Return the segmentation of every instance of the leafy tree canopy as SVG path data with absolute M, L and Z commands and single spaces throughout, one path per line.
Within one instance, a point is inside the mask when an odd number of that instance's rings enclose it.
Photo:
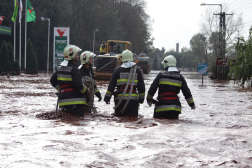
M 236 46 L 237 58 L 234 60 L 236 60 L 235 65 L 231 67 L 231 69 L 229 73 L 229 76 L 235 80 L 240 80 L 242 81 L 242 85 L 244 85 L 245 81 L 249 81 L 252 76 L 252 26 L 251 26 L 249 34 L 249 37 L 247 41 L 243 38 L 239 38 L 237 43 Z

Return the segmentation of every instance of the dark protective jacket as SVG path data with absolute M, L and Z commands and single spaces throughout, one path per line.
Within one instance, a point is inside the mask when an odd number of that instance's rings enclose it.
M 84 65 L 79 69 L 79 71 L 80 69 L 81 77 L 86 76 L 90 77 L 90 78 L 94 79 L 94 73 L 91 66 L 90 67 L 88 70 Z M 98 88 L 97 87 L 96 82 L 94 86 L 95 95 L 99 98 L 101 97 L 101 94 Z
M 163 113 L 163 112 L 167 113 L 177 111 L 175 112 L 181 113 L 181 104 L 177 95 L 179 94 L 180 90 L 182 90 L 182 92 L 190 107 L 192 107 L 195 105 L 190 90 L 187 85 L 187 83 L 182 75 L 178 72 L 172 71 L 174 72 L 168 72 L 168 67 L 167 67 L 158 74 L 151 85 L 149 89 L 147 97 L 147 101 L 151 101 L 157 89 L 158 88 L 159 88 L 158 95 L 158 103 L 157 103 L 155 108 L 154 115 L 155 117 L 155 113 Z
M 105 102 L 109 102 L 113 94 L 114 96 L 114 100 L 116 105 L 121 98 L 129 77 L 130 71 L 131 68 L 123 68 L 120 66 L 116 68 L 115 69 L 111 77 L 109 85 L 105 96 L 104 99 Z M 133 89 L 128 106 L 125 110 L 124 114 L 132 114 L 137 117 L 138 113 L 138 109 L 139 103 L 143 103 L 144 102 L 145 92 L 145 86 L 143 77 L 141 72 L 139 68 L 137 68 L 135 76 L 134 84 L 133 85 Z M 119 112 L 129 97 L 129 94 L 131 86 L 131 80 L 128 86 L 127 91 L 121 104 L 116 110 L 115 108 L 115 113 Z M 116 91 L 114 93 L 114 91 L 116 87 Z
M 50 80 L 52 86 L 58 90 L 59 92 L 60 90 L 59 99 L 59 107 L 61 107 L 69 105 L 89 105 L 86 101 L 85 95 L 88 91 L 87 87 L 86 87 L 82 84 L 81 77 L 79 70 L 76 65 L 71 62 L 73 61 L 69 61 L 68 66 L 62 66 L 58 69 L 56 71 L 52 76 Z

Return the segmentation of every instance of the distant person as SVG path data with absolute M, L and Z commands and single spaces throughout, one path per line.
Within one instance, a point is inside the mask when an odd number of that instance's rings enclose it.
M 142 54 L 141 52 L 138 57 L 147 57 L 144 50 L 142 50 Z
M 92 79 L 95 80 L 94 77 L 94 73 L 92 69 L 92 67 L 94 60 L 93 58 L 95 54 L 90 51 L 85 51 L 83 52 L 82 52 L 80 56 L 81 66 L 79 66 L 79 70 L 80 70 L 81 77 L 88 77 Z M 99 100 L 97 101 L 101 101 L 102 99 L 101 94 L 97 87 L 94 80 L 94 94 L 98 97 Z M 91 112 L 90 106 L 86 111 L 89 112 Z
M 138 113 L 139 103 L 143 103 L 144 102 L 145 92 L 145 87 L 144 80 L 142 74 L 140 70 L 133 61 L 133 54 L 132 52 L 128 50 L 124 50 L 122 53 L 122 60 L 123 64 L 122 65 L 115 68 L 110 80 L 106 94 L 103 100 L 107 103 L 105 104 L 110 104 L 110 100 L 112 96 L 113 94 L 114 96 L 115 108 L 115 116 L 127 116 L 138 117 Z M 116 91 L 114 91 L 115 89 L 116 87 Z
M 106 53 L 106 43 L 107 42 L 103 41 L 100 47 L 100 54 L 103 55 Z
M 64 52 L 64 60 L 61 64 L 61 67 L 58 69 L 56 71 L 52 76 L 50 80 L 51 85 L 59 91 L 59 107 L 60 107 L 62 111 L 66 111 L 69 112 L 74 115 L 79 116 L 84 116 L 84 111 L 85 107 L 87 104 L 85 96 L 89 91 L 87 87 L 82 84 L 81 77 L 80 73 L 76 64 L 79 58 L 78 52 L 82 51 L 81 50 L 80 48 L 74 45 L 69 45 L 64 48 L 63 54 Z
M 189 87 L 188 89 L 187 83 L 183 76 L 180 73 L 176 66 L 176 60 L 174 56 L 170 55 L 165 57 L 163 61 L 161 62 L 164 66 L 164 68 L 156 77 L 150 87 L 148 93 L 147 98 L 147 102 L 150 107 L 154 101 L 155 103 L 154 115 L 154 119 L 155 118 L 178 119 L 179 115 L 180 113 L 181 115 L 181 104 L 178 95 L 180 91 L 181 90 L 187 102 L 191 108 L 192 109 L 196 109 L 195 104 L 191 93 Z M 156 92 L 158 88 L 158 98 L 157 96 L 158 101 L 155 102 L 153 99 L 153 97 Z

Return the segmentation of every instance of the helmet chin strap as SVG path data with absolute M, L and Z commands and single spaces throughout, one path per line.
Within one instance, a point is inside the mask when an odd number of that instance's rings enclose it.
M 87 69 L 91 67 L 91 64 L 89 63 L 85 63 L 87 64 L 84 64 Z

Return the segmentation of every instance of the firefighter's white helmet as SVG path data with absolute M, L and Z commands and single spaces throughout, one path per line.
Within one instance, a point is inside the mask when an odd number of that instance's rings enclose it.
M 69 60 L 67 61 L 72 60 L 76 59 L 76 56 L 78 52 L 82 51 L 83 50 L 78 47 L 79 46 L 73 45 L 69 45 L 65 47 L 63 52 L 64 54 L 64 60 Z
M 80 58 L 81 64 L 90 64 L 89 59 L 90 57 L 94 57 L 95 55 L 93 52 L 89 51 L 85 51 L 81 53 Z
M 161 63 L 163 64 L 164 68 L 172 66 L 176 66 L 176 59 L 173 55 L 169 55 L 168 57 L 167 55 Z
M 133 53 L 129 50 L 127 49 L 123 51 L 122 54 L 122 62 L 129 61 L 133 61 Z

